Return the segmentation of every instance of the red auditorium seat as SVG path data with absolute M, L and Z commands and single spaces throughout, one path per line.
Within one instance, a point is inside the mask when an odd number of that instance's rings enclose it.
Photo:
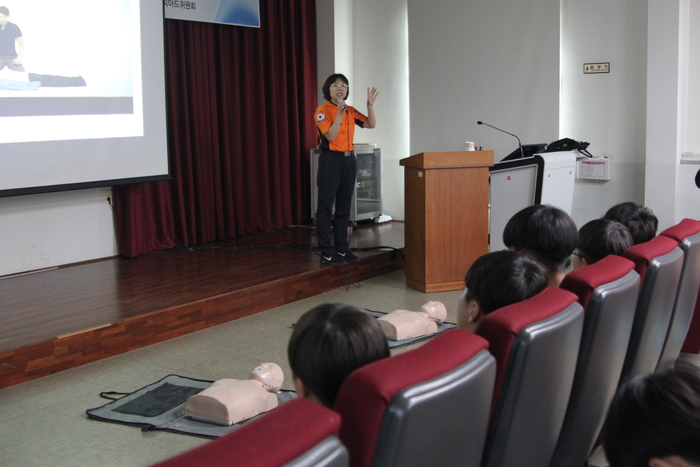
M 700 222 L 690 219 L 683 219 L 680 223 L 664 231 L 660 234 L 676 241 L 684 253 L 684 262 L 678 294 L 674 308 L 673 316 L 664 348 L 658 365 L 659 369 L 671 366 L 676 360 L 680 352 L 700 354 L 700 299 L 698 301 L 700 284 Z
M 640 276 L 641 286 L 630 341 L 622 372 L 621 383 L 637 375 L 650 373 L 656 370 L 663 349 L 669 327 L 679 283 L 683 262 L 683 254 L 676 241 L 664 236 L 658 236 L 647 242 L 635 245 L 627 249 L 622 255 L 635 263 L 635 269 Z
M 154 467 L 242 467 L 310 467 L 314 466 L 335 467 L 343 467 L 348 465 L 348 453 L 337 437 L 340 427 L 340 415 L 318 404 L 303 399 L 294 399 L 225 436 L 155 465 Z
M 602 426 L 607 410 L 617 388 L 628 346 L 635 313 L 640 281 L 632 262 L 619 256 L 611 255 L 591 265 L 571 272 L 562 281 L 560 288 L 575 293 L 584 309 L 584 325 L 572 390 L 563 425 L 550 467 L 585 466 Z
M 563 422 L 572 386 L 583 325 L 583 310 L 575 295 L 565 290 L 550 287 L 528 300 L 499 309 L 486 316 L 477 329 L 477 333 L 487 339 L 491 353 L 495 356 L 498 368 L 494 395 L 495 407 L 484 454 L 483 467 L 540 467 L 549 465 Z
M 479 467 L 486 435 L 496 367 L 485 340 L 473 334 L 455 329 L 436 336 L 419 348 L 369 364 L 351 373 L 342 385 L 334 407 L 342 416 L 340 438 L 349 451 L 351 465 L 355 467 L 380 467 L 390 466 L 413 467 L 434 465 L 444 467 L 458 466 Z

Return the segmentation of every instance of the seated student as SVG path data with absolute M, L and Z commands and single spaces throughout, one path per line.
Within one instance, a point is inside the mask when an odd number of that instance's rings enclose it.
M 653 214 L 652 210 L 642 205 L 632 202 L 624 202 L 611 207 L 602 218 L 613 220 L 619 222 L 627 227 L 633 239 L 634 245 L 646 242 L 655 237 L 658 226 L 658 218 Z
M 558 287 L 565 275 L 565 268 L 567 260 L 573 252 L 578 240 L 578 233 L 575 223 L 567 213 L 560 209 L 549 205 L 534 205 L 521 210 L 512 217 L 505 226 L 503 234 L 503 241 L 507 248 L 514 251 L 523 251 L 545 266 L 548 272 L 550 286 Z
M 436 333 L 440 324 L 444 323 L 447 315 L 446 309 L 443 303 L 435 301 L 429 301 L 422 306 L 419 311 L 396 310 L 377 319 L 387 339 L 397 341 Z
M 458 304 L 457 321 L 457 327 L 463 330 L 474 332 L 483 318 L 488 314 L 498 309 L 527 299 L 542 291 L 547 287 L 548 275 L 544 266 L 524 253 L 505 250 L 489 253 L 478 258 L 469 269 L 465 278 L 466 289 Z
M 295 389 L 298 395 L 332 408 L 341 385 L 347 376 L 357 368 L 390 355 L 388 343 L 380 326 L 375 318 L 360 308 L 351 305 L 335 303 L 319 305 L 305 313 L 297 322 L 288 345 L 288 356 Z
M 626 227 L 620 223 L 609 219 L 595 219 L 585 224 L 579 231 L 577 246 L 573 253 L 572 264 L 574 270 L 594 263 L 602 259 L 611 254 L 620 255 L 634 243 L 631 235 Z
M 697 367 L 686 364 L 677 364 L 675 368 L 636 377 L 621 387 L 612 402 L 604 425 L 603 444 L 605 453 L 611 467 L 639 467 L 643 466 L 658 467 L 700 467 L 700 373 Z

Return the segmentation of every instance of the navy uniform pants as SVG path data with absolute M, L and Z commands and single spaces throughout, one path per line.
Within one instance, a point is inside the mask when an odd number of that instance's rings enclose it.
M 323 150 L 319 158 L 317 177 L 318 199 L 316 215 L 316 225 L 319 248 L 324 255 L 329 255 L 333 253 L 334 249 L 340 252 L 348 251 L 348 228 L 352 198 L 355 184 L 357 168 L 357 161 L 354 153 L 347 156 L 340 152 Z M 334 237 L 335 249 L 331 242 L 331 218 L 334 204 L 335 204 L 334 227 Z

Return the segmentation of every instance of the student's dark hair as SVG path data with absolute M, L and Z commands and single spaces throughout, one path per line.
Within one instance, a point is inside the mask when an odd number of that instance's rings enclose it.
M 288 345 L 288 357 L 293 377 L 298 378 L 326 407 L 332 407 L 341 385 L 347 376 L 357 368 L 390 355 L 388 344 L 380 325 L 375 318 L 362 309 L 351 305 L 335 303 L 320 305 L 306 312 L 298 321 L 294 329 Z
M 678 456 L 689 462 L 700 463 L 700 374 L 698 368 L 678 362 L 675 368 L 636 377 L 621 387 L 612 402 L 606 419 L 603 440 L 606 456 L 611 467 L 633 467 L 648 466 L 649 459 Z
M 342 74 L 337 73 L 329 76 L 326 80 L 322 88 L 323 96 L 326 101 L 331 101 L 332 99 L 330 92 L 330 87 L 336 80 L 341 79 L 344 83 L 349 84 L 349 82 L 346 76 Z M 346 94 L 346 100 L 349 96 L 349 87 Z
M 611 207 L 605 214 L 603 218 L 617 221 L 626 226 L 631 234 L 635 245 L 641 243 L 647 242 L 655 237 L 658 227 L 658 220 L 651 209 L 639 204 L 632 202 L 623 202 Z
M 505 306 L 522 301 L 535 295 L 546 288 L 548 281 L 548 274 L 544 266 L 528 257 L 525 253 L 512 251 L 498 251 L 483 255 L 476 260 L 469 269 L 465 277 L 466 301 L 475 300 L 480 306 L 481 311 L 485 315 Z
M 0 14 L 5 14 L 3 15 L 9 16 L 10 14 L 9 9 L 5 6 L 0 6 Z
M 574 222 L 568 214 L 561 209 L 548 205 L 534 205 L 523 209 L 510 218 L 504 229 L 503 236 L 503 242 L 508 248 L 512 247 L 516 250 L 525 250 L 546 267 L 550 273 L 558 272 L 564 268 L 564 263 L 574 250 L 578 241 L 578 231 Z
M 585 258 L 590 265 L 612 254 L 620 255 L 628 248 L 633 245 L 633 240 L 631 234 L 625 226 L 618 222 L 608 219 L 595 219 L 585 224 L 579 231 L 579 237 L 577 247 L 579 254 Z

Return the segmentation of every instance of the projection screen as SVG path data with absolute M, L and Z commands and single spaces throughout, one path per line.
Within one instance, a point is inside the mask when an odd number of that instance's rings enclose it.
M 67 0 L 63 2 L 52 0 L 10 0 L 0 3 L 9 9 L 9 16 L 0 14 L 0 20 L 15 24 L 21 36 L 14 38 L 15 55 L 21 54 L 19 65 L 12 57 L 0 56 L 0 163 L 0 196 L 7 196 L 169 179 L 167 145 L 163 35 L 163 3 L 157 0 Z M 7 37 L 3 49 L 7 54 Z

